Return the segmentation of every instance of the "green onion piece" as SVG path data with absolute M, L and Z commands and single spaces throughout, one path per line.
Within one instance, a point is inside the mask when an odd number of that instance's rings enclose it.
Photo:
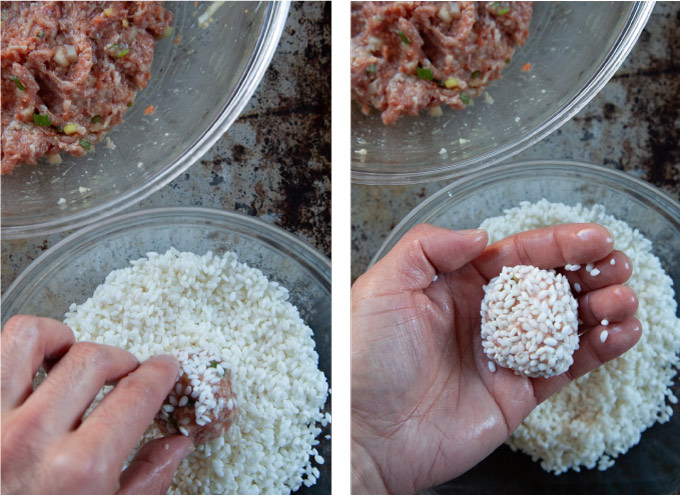
M 69 123 L 63 127 L 63 132 L 68 135 L 75 133 L 77 130 L 77 125 L 74 123 Z
M 19 90 L 23 91 L 26 89 L 25 87 L 18 78 L 19 77 L 13 76 L 11 78 L 14 82 L 16 86 Z
M 83 138 L 81 138 L 79 142 L 80 145 L 84 150 L 89 151 L 92 149 L 92 143 Z
M 219 364 L 219 362 L 217 361 L 211 361 L 211 362 L 209 366 L 209 367 L 213 368 L 217 368 Z
M 449 89 L 458 86 L 458 82 L 457 78 L 453 77 L 449 77 L 451 78 L 446 79 L 444 83 L 445 87 Z
M 511 62 L 511 58 L 507 58 L 505 62 L 507 63 L 505 64 L 509 64 Z
M 116 58 L 121 58 L 129 54 L 129 48 L 122 48 L 117 44 L 111 44 L 110 48 Z
M 431 80 L 433 79 L 433 75 L 431 70 L 430 69 L 422 68 L 418 67 L 420 68 L 417 68 L 417 74 L 418 78 L 427 80 Z
M 492 12 L 496 15 L 501 16 L 507 14 L 510 10 L 510 9 L 509 5 L 505 4 L 501 4 L 501 2 L 492 2 L 491 5 Z
M 470 104 L 470 97 L 465 93 L 460 93 L 460 98 L 463 103 L 467 105 Z
M 38 38 L 43 38 L 45 36 L 45 32 L 44 31 L 40 31 L 36 36 Z
M 519 282 L 519 279 L 518 278 L 514 273 L 511 278 L 513 281 L 518 282 Z
M 408 37 L 407 37 L 403 31 L 398 31 L 398 33 L 403 43 L 404 43 L 410 46 L 411 42 Z
M 376 72 L 376 68 L 375 64 L 371 64 L 366 68 L 366 72 L 370 73 L 374 73 Z
M 471 73 L 471 78 L 475 79 L 480 77 L 481 73 L 478 70 Z
M 133 103 L 132 101 L 128 103 L 127 106 L 128 108 L 132 107 Z
M 191 408 L 192 407 L 196 404 L 196 400 L 191 396 L 188 396 L 188 404 Z
M 51 124 L 50 118 L 49 115 L 45 114 L 46 115 L 38 114 L 34 114 L 33 117 L 34 124 L 41 126 L 50 126 Z
M 96 123 L 100 122 L 101 118 L 101 116 L 100 115 L 96 115 L 91 118 L 91 123 L 95 124 Z

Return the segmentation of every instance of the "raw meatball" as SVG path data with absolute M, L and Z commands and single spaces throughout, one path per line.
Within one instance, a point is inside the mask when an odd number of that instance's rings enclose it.
M 579 347 L 578 326 L 578 303 L 572 294 L 566 277 L 551 270 L 542 270 L 533 266 L 519 265 L 514 267 L 503 267 L 501 274 L 493 279 L 484 287 L 485 293 L 481 308 L 482 323 L 481 327 L 482 343 L 485 354 L 498 365 L 514 370 L 515 374 L 533 377 L 547 377 L 562 374 L 573 364 L 573 353 Z
M 155 419 L 160 430 L 167 435 L 179 433 L 191 437 L 196 445 L 206 443 L 226 433 L 238 415 L 238 404 L 236 395 L 232 389 L 230 368 L 215 349 L 183 349 L 176 356 L 180 363 L 180 374 L 174 388 L 168 396 Z

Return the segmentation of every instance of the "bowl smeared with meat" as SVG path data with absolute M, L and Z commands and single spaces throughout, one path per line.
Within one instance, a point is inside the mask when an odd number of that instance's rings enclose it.
M 516 47 L 524 45 L 528 36 L 532 12 L 532 2 L 354 2 L 352 6 L 352 96 L 359 104 L 366 115 L 372 106 L 382 112 L 382 119 L 385 124 L 393 124 L 402 114 L 417 115 L 426 109 L 441 114 L 440 104 L 460 109 L 470 104 L 472 98 L 479 96 L 490 82 L 501 77 L 501 71 L 511 60 Z
M 59 153 L 63 151 L 74 156 L 84 156 L 114 126 L 122 122 L 124 113 L 132 106 L 136 93 L 147 86 L 151 76 L 150 69 L 153 57 L 154 40 L 172 33 L 173 14 L 164 8 L 160 2 L 4 2 L 2 10 L 2 174 L 10 173 L 20 164 L 36 164 L 41 157 L 48 156 L 52 164 L 61 162 Z

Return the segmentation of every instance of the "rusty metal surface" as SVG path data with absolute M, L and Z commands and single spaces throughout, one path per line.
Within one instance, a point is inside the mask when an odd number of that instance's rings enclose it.
M 294 2 L 281 41 L 270 66 L 256 92 L 240 117 L 208 153 L 197 163 L 171 183 L 125 212 L 151 207 L 195 205 L 228 210 L 256 217 L 287 230 L 330 257 L 330 69 L 330 2 Z M 3 292 L 25 267 L 45 250 L 66 236 L 67 232 L 37 238 L 2 242 L 2 288 Z
M 599 94 L 569 122 L 541 142 L 509 159 L 513 161 L 535 158 L 562 158 L 590 162 L 625 171 L 660 188 L 676 199 L 680 200 L 680 87 L 680 3 L 657 2 L 651 17 L 637 44 L 618 72 Z M 364 272 L 371 258 L 394 226 L 418 204 L 448 183 L 443 181 L 420 185 L 384 187 L 352 185 L 352 280 Z

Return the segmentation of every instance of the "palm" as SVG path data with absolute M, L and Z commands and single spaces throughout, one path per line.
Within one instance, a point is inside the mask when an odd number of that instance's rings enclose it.
M 360 279 L 353 289 L 352 402 L 353 440 L 369 451 L 389 491 L 407 493 L 453 478 L 473 466 L 500 445 L 538 403 L 570 378 L 536 380 L 518 376 L 503 368 L 491 374 L 480 341 L 480 308 L 483 290 L 495 268 L 490 271 L 478 261 L 482 256 L 432 280 L 432 274 L 417 272 L 426 282 L 408 290 L 396 290 L 392 287 L 373 287 L 370 281 Z M 494 265 L 518 264 L 511 254 L 493 258 Z M 619 276 L 624 281 L 630 273 Z
M 535 405 L 532 389 L 527 379 L 508 373 L 501 389 L 488 378 L 489 371 L 479 343 L 479 309 L 483 295 L 482 286 L 488 282 L 472 265 L 466 265 L 462 270 L 442 276 L 424 291 L 383 296 L 379 306 L 395 308 L 386 327 L 374 329 L 374 333 L 384 331 L 384 339 L 375 341 L 364 351 L 372 355 L 380 348 L 382 360 L 394 362 L 395 368 L 373 370 L 372 381 L 391 385 L 386 389 L 365 391 L 371 396 L 364 399 L 362 390 L 354 385 L 355 403 L 353 414 L 366 419 L 365 424 L 375 435 L 372 441 L 385 443 L 384 456 L 392 458 L 416 459 L 408 471 L 395 474 L 412 481 L 411 490 L 445 480 L 464 472 L 475 463 L 470 459 L 482 458 L 501 443 Z M 391 343 L 394 334 L 406 336 L 396 346 Z M 450 465 L 459 466 L 458 472 L 451 472 Z

